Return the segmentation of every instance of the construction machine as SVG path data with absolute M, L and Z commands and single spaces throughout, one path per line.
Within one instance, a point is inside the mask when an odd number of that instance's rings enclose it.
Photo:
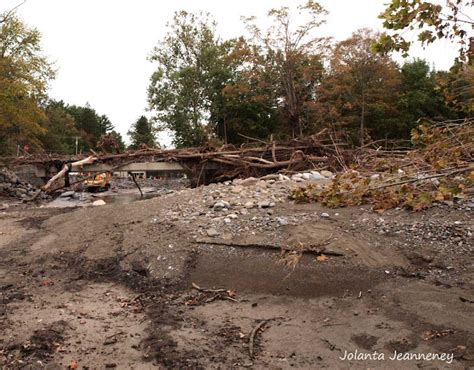
M 112 173 L 108 172 L 103 172 L 105 173 L 100 173 L 91 178 L 84 181 L 84 186 L 88 192 L 94 192 L 105 191 L 109 189 L 111 185 Z

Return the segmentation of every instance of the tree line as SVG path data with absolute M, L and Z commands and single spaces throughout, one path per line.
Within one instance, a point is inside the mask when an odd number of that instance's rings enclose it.
M 168 27 L 168 33 L 153 50 L 149 60 L 157 66 L 148 86 L 148 106 L 153 115 L 152 121 L 143 116 L 129 127 L 130 148 L 157 146 L 155 134 L 162 130 L 171 131 L 174 145 L 181 147 L 228 143 L 239 144 L 252 139 L 265 140 L 269 138 L 284 140 L 328 130 L 334 139 L 356 146 L 375 140 L 396 140 L 409 138 L 411 130 L 422 119 L 437 121 L 462 119 L 471 116 L 474 108 L 472 49 L 459 19 L 462 3 L 452 3 L 451 14 L 427 1 L 417 0 L 410 2 L 393 0 L 382 15 L 387 32 L 382 34 L 369 29 L 356 30 L 348 39 L 338 42 L 319 34 L 328 12 L 318 3 L 311 0 L 295 9 L 285 7 L 268 11 L 269 27 L 261 28 L 255 16 L 242 19 L 247 35 L 232 39 L 224 39 L 218 35 L 216 23 L 208 13 L 176 12 Z M 115 147 L 124 150 L 125 144 L 109 118 L 88 105 L 78 106 L 50 99 L 47 94 L 49 85 L 55 76 L 54 66 L 42 54 L 40 33 L 26 25 L 11 12 L 0 15 L 0 155 L 14 154 L 20 149 L 71 154 L 99 147 L 104 135 L 116 142 Z M 460 41 L 460 54 L 449 71 L 435 71 L 424 59 L 409 59 L 400 65 L 390 57 L 390 50 L 402 51 L 408 57 L 410 43 L 401 36 L 406 28 L 419 30 L 418 39 L 425 44 L 444 37 Z
M 174 133 L 174 144 L 179 147 L 203 145 L 211 139 L 227 143 L 243 143 L 250 137 L 258 139 L 275 138 L 284 139 L 313 134 L 325 128 L 330 129 L 333 136 L 352 145 L 362 145 L 371 140 L 396 140 L 409 138 L 411 130 L 421 118 L 436 121 L 461 119 L 473 114 L 473 73 L 472 60 L 465 61 L 470 54 L 466 47 L 466 33 L 458 27 L 447 28 L 435 20 L 440 14 L 440 7 L 423 7 L 428 3 L 418 0 L 411 2 L 393 0 L 382 17 L 388 29 L 399 30 L 407 27 L 421 29 L 419 40 L 428 43 L 439 37 L 460 38 L 462 46 L 460 56 L 449 71 L 435 71 L 425 60 L 411 59 L 400 65 L 390 58 L 388 50 L 402 50 L 408 57 L 409 43 L 398 34 L 384 34 L 368 29 L 357 30 L 348 39 L 338 42 L 321 36 L 319 31 L 328 12 L 317 2 L 309 1 L 294 12 L 288 7 L 270 10 L 267 15 L 272 24 L 263 30 L 255 17 L 243 18 L 248 36 L 224 41 L 217 33 L 216 24 L 208 13 L 193 14 L 183 11 L 177 12 L 168 27 L 169 33 L 154 50 L 150 58 L 157 66 L 148 90 L 149 106 L 156 113 L 154 119 L 159 129 L 168 129 Z M 422 30 L 424 23 L 435 26 L 433 30 Z
M 100 114 L 88 104 L 84 106 L 71 105 L 49 98 L 47 92 L 49 84 L 55 76 L 54 66 L 42 55 L 40 33 L 36 30 L 28 27 L 12 13 L 0 14 L 0 155 L 24 154 L 41 151 L 63 154 L 73 154 L 95 149 L 104 135 L 111 137 L 117 145 L 117 150 L 125 150 L 125 144 L 120 134 L 106 115 Z M 150 125 L 145 117 L 141 117 L 131 128 L 129 133 L 132 139 L 130 147 L 135 148 L 142 144 L 154 146 L 155 142 Z

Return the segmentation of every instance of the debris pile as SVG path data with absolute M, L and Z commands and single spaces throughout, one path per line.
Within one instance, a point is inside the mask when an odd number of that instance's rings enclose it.
M 375 211 L 381 212 L 390 208 L 403 207 L 416 211 L 430 207 L 435 202 L 450 202 L 472 198 L 474 191 L 474 119 L 462 123 L 452 122 L 433 126 L 422 125 L 412 131 L 412 143 L 416 148 L 412 150 L 395 150 L 389 151 L 365 148 L 355 155 L 353 164 L 346 167 L 345 171 L 337 175 L 331 185 L 324 189 L 318 189 L 312 184 L 294 189 L 289 196 L 296 201 L 316 201 L 333 208 L 366 204 L 372 204 Z
M 118 171 L 123 167 L 130 163 L 150 161 L 157 162 L 176 162 L 183 166 L 188 174 L 192 184 L 196 186 L 218 181 L 231 180 L 238 177 L 243 178 L 251 176 L 259 177 L 280 171 L 291 173 L 313 169 L 324 170 L 339 170 L 341 158 L 351 155 L 349 150 L 341 153 L 334 142 L 329 143 L 321 137 L 325 131 L 324 129 L 321 133 L 304 138 L 296 139 L 286 143 L 278 144 L 273 140 L 266 142 L 260 140 L 256 143 L 244 144 L 238 148 L 230 144 L 219 147 L 200 147 L 176 149 L 155 149 L 147 148 L 116 154 L 99 154 L 92 151 L 92 156 L 79 155 L 72 157 L 49 156 L 22 158 L 13 159 L 13 163 L 17 165 L 28 164 L 42 165 L 49 168 L 56 163 L 64 163 L 73 161 L 72 166 L 85 163 L 106 163 L 112 166 L 112 171 Z M 212 169 L 205 173 L 204 169 Z
M 283 226 L 290 225 L 297 225 L 303 222 L 326 217 L 316 214 L 283 216 L 274 210 L 288 201 L 288 194 L 292 188 L 303 185 L 308 184 L 321 189 L 329 184 L 334 174 L 328 171 L 313 171 L 294 174 L 290 177 L 282 174 L 273 174 L 260 178 L 252 177 L 212 184 L 194 189 L 185 189 L 172 194 L 164 195 L 162 203 L 167 204 L 167 199 L 178 197 L 183 201 L 176 203 L 172 203 L 167 207 L 166 216 L 162 218 L 158 217 L 151 219 L 151 223 L 159 227 L 163 224 L 181 223 L 194 225 L 190 233 L 197 241 L 222 240 L 231 242 L 235 236 L 243 234 L 255 234 L 256 228 L 262 233 L 269 233 L 273 235 Z M 280 241 L 286 245 L 286 241 Z
M 21 181 L 17 175 L 13 172 L 3 167 L 0 171 L 0 196 L 4 196 L 16 198 L 22 200 L 29 200 L 36 196 L 39 190 L 32 186 L 31 184 Z

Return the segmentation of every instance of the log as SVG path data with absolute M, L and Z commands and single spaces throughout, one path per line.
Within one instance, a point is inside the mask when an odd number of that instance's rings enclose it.
M 90 164 L 94 163 L 97 159 L 96 157 L 90 156 L 86 158 L 69 164 L 65 164 L 61 170 L 47 182 L 48 183 L 41 188 L 45 191 L 49 191 L 54 182 L 60 178 L 64 177 L 68 171 L 73 170 L 80 170 L 84 164 Z

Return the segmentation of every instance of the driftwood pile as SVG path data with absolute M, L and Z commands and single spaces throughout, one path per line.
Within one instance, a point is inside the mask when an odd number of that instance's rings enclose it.
M 451 204 L 465 200 L 469 202 L 474 194 L 474 119 L 468 120 L 423 124 L 412 130 L 411 148 L 399 148 L 390 150 L 366 147 L 354 151 L 350 165 L 342 163 L 343 170 L 338 174 L 327 189 L 319 189 L 311 185 L 292 190 L 291 197 L 298 201 L 316 201 L 330 207 L 354 206 L 368 203 L 373 205 L 374 210 L 381 212 L 389 208 L 403 207 L 417 211 L 429 207 L 436 202 Z
M 244 145 L 238 148 L 232 145 L 226 145 L 219 148 L 211 147 L 201 147 L 178 149 L 154 149 L 148 148 L 114 154 L 102 154 L 91 151 L 92 155 L 79 155 L 71 157 L 57 156 L 31 156 L 27 158 L 17 158 L 13 160 L 15 165 L 26 164 L 41 165 L 48 168 L 60 164 L 58 174 L 52 178 L 43 189 L 47 190 L 51 188 L 52 183 L 69 171 L 80 171 L 83 164 L 96 163 L 106 163 L 113 166 L 114 172 L 131 163 L 142 162 L 176 162 L 183 166 L 195 186 L 216 181 L 220 181 L 239 177 L 262 176 L 276 171 L 293 172 L 311 169 L 327 169 L 336 170 L 340 168 L 340 151 L 335 144 L 323 144 L 316 135 L 304 139 L 294 140 L 285 144 L 277 144 L 274 140 L 268 143 L 260 141 L 258 145 Z

